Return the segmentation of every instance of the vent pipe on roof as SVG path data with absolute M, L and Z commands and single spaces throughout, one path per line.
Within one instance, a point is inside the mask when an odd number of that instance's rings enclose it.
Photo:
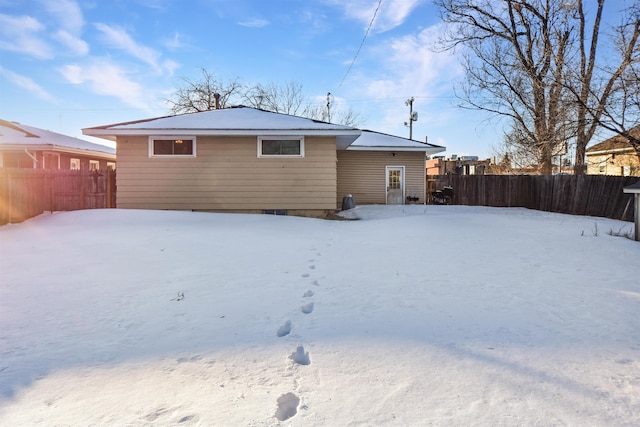
M 215 93 L 213 94 L 214 100 L 214 107 L 216 110 L 220 109 L 220 95 L 219 93 Z

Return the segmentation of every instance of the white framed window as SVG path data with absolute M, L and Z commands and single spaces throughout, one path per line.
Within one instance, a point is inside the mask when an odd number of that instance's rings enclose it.
M 304 137 L 280 137 L 276 136 L 274 137 L 258 137 L 258 157 L 276 157 L 299 158 L 304 158 Z
M 95 171 L 99 170 L 99 161 L 95 160 L 89 160 L 89 170 L 91 171 Z
M 149 138 L 149 157 L 196 157 L 196 138 L 193 136 L 154 136 Z
M 80 170 L 81 166 L 80 159 L 72 158 L 70 160 L 70 169 L 73 170 Z

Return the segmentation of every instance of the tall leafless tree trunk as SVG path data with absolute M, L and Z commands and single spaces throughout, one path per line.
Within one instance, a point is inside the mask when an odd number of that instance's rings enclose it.
M 566 123 L 558 119 L 566 116 L 563 112 L 568 107 L 564 95 L 565 62 L 569 45 L 571 30 L 568 20 L 560 11 L 563 5 L 562 0 L 436 0 L 444 19 L 452 28 L 440 42 L 445 49 L 463 48 L 465 52 L 466 81 L 461 96 L 463 107 L 481 110 L 511 119 L 517 134 L 534 148 L 539 161 L 540 173 L 551 174 L 553 156 L 566 133 Z
M 640 22 L 637 7 L 628 11 L 631 15 L 628 20 L 616 27 L 616 43 L 619 56 L 615 58 L 609 53 L 606 58 L 599 61 L 598 55 L 603 12 L 605 0 L 597 0 L 597 6 L 593 23 L 589 26 L 586 19 L 582 0 L 572 4 L 578 17 L 579 27 L 580 66 L 578 70 L 571 75 L 567 82 L 576 102 L 577 108 L 577 120 L 575 174 L 585 173 L 585 151 L 599 126 L 627 137 L 632 144 L 634 139 L 630 132 L 631 128 L 638 125 L 639 111 L 629 111 L 629 107 L 634 108 L 629 95 L 640 86 L 639 80 L 628 77 L 640 59 L 638 48 L 638 38 L 640 34 Z
M 478 109 L 511 119 L 514 131 L 506 134 L 520 136 L 518 143 L 529 144 L 539 160 L 541 173 L 551 173 L 551 160 L 558 148 L 567 144 L 567 137 L 575 138 L 576 150 L 575 164 L 577 173 L 583 172 L 586 147 L 592 139 L 598 127 L 603 127 L 625 136 L 634 144 L 633 133 L 628 131 L 638 124 L 637 108 L 633 111 L 633 95 L 637 98 L 639 82 L 636 66 L 639 60 L 638 43 L 640 5 L 632 6 L 622 14 L 629 18 L 616 28 L 618 36 L 615 40 L 620 57 L 614 58 L 609 50 L 602 56 L 599 48 L 605 0 L 589 3 L 595 7 L 593 18 L 587 19 L 583 0 L 436 0 L 444 21 L 453 27 L 441 41 L 445 49 L 463 48 L 465 52 L 466 83 L 461 97 L 464 107 Z

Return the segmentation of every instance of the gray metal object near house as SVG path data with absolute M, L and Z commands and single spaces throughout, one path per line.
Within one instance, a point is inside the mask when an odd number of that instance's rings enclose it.
M 348 194 L 343 198 L 342 203 L 342 211 L 347 210 L 355 208 L 356 206 L 355 200 L 351 194 Z
M 634 194 L 635 200 L 635 212 L 634 223 L 635 227 L 634 238 L 636 241 L 640 241 L 640 180 L 635 183 L 623 189 L 624 193 L 630 193 Z

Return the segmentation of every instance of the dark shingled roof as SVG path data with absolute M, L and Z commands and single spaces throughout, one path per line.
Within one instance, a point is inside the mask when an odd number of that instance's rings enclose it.
M 632 147 L 628 140 L 620 135 L 615 136 L 593 146 L 592 146 L 586 150 L 587 153 L 594 152 L 607 151 L 619 149 L 631 149 Z M 640 126 L 636 126 L 630 131 L 633 136 L 640 138 Z

